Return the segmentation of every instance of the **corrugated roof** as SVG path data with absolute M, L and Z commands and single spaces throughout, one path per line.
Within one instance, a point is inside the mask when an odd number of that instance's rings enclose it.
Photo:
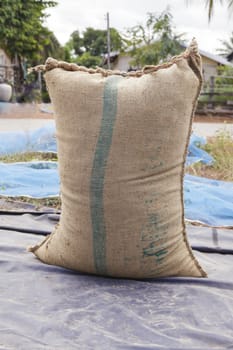
M 199 49 L 199 53 L 203 56 L 204 56 L 219 63 L 223 65 L 232 66 L 233 68 L 233 64 L 228 61 L 227 59 L 221 56 L 212 54 L 203 50 Z
M 199 48 L 199 51 L 200 55 L 201 55 L 210 59 L 220 64 L 229 66 L 233 67 L 233 64 L 230 62 L 225 58 L 221 56 L 210 53 Z M 180 45 L 186 48 L 189 46 L 185 44 Z

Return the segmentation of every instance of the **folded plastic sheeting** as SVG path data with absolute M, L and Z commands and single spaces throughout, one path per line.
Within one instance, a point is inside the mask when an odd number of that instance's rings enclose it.
M 184 184 L 184 194 L 185 216 L 188 220 L 197 221 L 214 226 L 233 226 L 233 182 L 218 181 L 186 174 Z
M 217 250 L 227 247 L 233 249 L 233 236 L 231 230 L 214 231 L 210 229 L 193 227 L 188 227 L 189 240 L 196 250 L 193 252 L 208 273 L 208 278 L 203 279 L 193 278 L 169 278 L 142 281 L 104 278 L 82 274 L 57 267 L 43 264 L 26 251 L 26 247 L 41 241 L 42 236 L 30 233 L 35 228 L 46 233 L 53 226 L 45 215 L 15 215 L 0 216 L 0 240 L 1 262 L 0 287 L 0 349 L 41 350 L 45 349 L 70 350 L 82 349 L 93 350 L 132 350 L 167 349 L 171 350 L 222 349 L 233 349 L 233 334 L 232 330 L 233 318 L 233 276 L 232 272 L 233 260 L 232 251 L 225 252 Z M 207 249 L 212 249 L 212 253 L 207 253 Z M 18 232 L 12 229 L 18 226 Z M 2 229 L 2 225 L 10 227 Z
M 188 150 L 188 155 L 186 159 L 186 165 L 188 166 L 194 163 L 201 162 L 205 164 L 211 165 L 212 164 L 214 160 L 212 156 L 210 156 L 207 152 L 200 148 L 202 146 L 206 144 L 206 139 L 202 137 L 192 134 L 190 140 Z
M 59 179 L 56 162 L 48 162 L 30 162 L 14 163 L 10 164 L 0 163 L 0 194 L 6 196 L 27 196 L 37 198 L 44 198 L 52 196 L 59 196 Z

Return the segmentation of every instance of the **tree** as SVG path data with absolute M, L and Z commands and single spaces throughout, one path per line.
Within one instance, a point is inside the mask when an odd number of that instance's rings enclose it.
M 56 5 L 56 1 L 38 0 L 31 0 L 27 1 L 21 0 L 5 0 L 1 1 L 0 14 L 0 44 L 10 56 L 13 60 L 16 56 L 19 58 L 37 58 L 38 53 L 42 51 L 44 44 L 46 44 L 47 36 L 49 32 L 47 28 L 43 26 L 43 22 L 46 17 L 44 11 L 45 9 Z
M 53 51 L 56 45 L 58 48 L 58 43 L 55 39 L 54 35 L 43 25 L 44 20 L 46 17 L 45 10 L 56 5 L 56 1 L 42 0 L 31 0 L 27 1 L 23 0 L 1 0 L 0 13 L 0 45 L 9 55 L 14 63 L 18 65 L 20 74 L 19 75 L 19 79 L 20 83 L 22 86 L 25 76 L 23 68 L 26 61 L 30 64 L 34 64 L 40 61 L 45 56 L 45 52 Z
M 229 40 L 228 41 L 226 40 L 221 40 L 222 48 L 219 48 L 218 51 L 221 55 L 226 57 L 233 53 L 233 31 L 232 34 Z
M 210 21 L 212 17 L 214 12 L 214 7 L 215 1 L 213 0 L 205 0 L 206 6 L 208 9 L 208 17 Z M 225 1 L 228 5 L 229 10 L 232 10 L 233 8 L 233 0 L 227 0 Z M 224 2 L 224 0 L 219 0 L 219 3 L 223 4 Z
M 76 55 L 82 55 L 84 52 L 85 51 L 83 45 L 83 38 L 81 36 L 79 31 L 77 30 L 71 34 L 70 39 L 66 45 L 67 48 L 71 51 L 73 50 Z
M 180 44 L 183 34 L 178 35 L 174 33 L 172 25 L 172 14 L 167 10 L 158 15 L 152 13 L 148 13 L 145 25 L 137 25 L 129 29 L 128 30 L 126 35 L 127 39 L 128 47 L 131 52 L 133 58 L 132 65 L 137 66 L 141 66 L 159 63 L 161 61 L 166 60 L 170 57 L 175 55 L 180 52 L 181 49 Z
M 76 63 L 79 65 L 89 67 L 93 67 L 100 66 L 102 61 L 101 57 L 97 56 L 94 56 L 89 53 L 91 52 L 84 52 L 84 53 L 76 58 Z
M 107 30 L 95 29 L 89 26 L 82 34 L 77 30 L 72 33 L 70 39 L 66 45 L 66 47 L 70 52 L 74 51 L 75 56 L 74 60 L 76 63 L 84 65 L 88 67 L 93 67 L 101 63 L 101 58 L 107 51 Z M 117 51 L 122 49 L 123 45 L 123 40 L 119 33 L 115 28 L 110 28 L 111 48 L 112 51 Z
M 218 2 L 215 0 L 216 1 L 212 0 L 204 0 L 206 8 L 208 9 L 208 17 L 209 21 L 212 19 L 214 12 L 215 3 Z M 232 11 L 233 9 L 233 0 L 218 0 L 219 3 L 222 4 L 225 2 L 225 3 L 229 5 L 228 6 L 229 11 Z M 186 0 L 186 2 L 192 2 L 192 0 Z
M 64 47 L 62 47 L 58 40 L 54 34 L 54 33 L 49 30 L 47 30 L 46 38 L 45 36 L 43 39 L 44 44 L 42 49 L 39 53 L 38 51 L 38 57 L 41 62 L 45 61 L 49 56 L 51 56 L 57 59 L 64 60 L 66 59 L 66 52 Z M 37 64 L 37 62 L 34 63 Z

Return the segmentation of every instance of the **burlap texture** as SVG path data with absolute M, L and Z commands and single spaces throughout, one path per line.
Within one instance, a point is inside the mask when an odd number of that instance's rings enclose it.
M 195 41 L 185 52 L 164 65 L 146 67 L 143 71 L 132 74 L 124 74 L 100 70 L 90 70 L 49 59 L 47 63 L 45 79 L 56 114 L 56 122 L 59 168 L 61 183 L 62 210 L 60 222 L 55 231 L 40 244 L 31 249 L 39 259 L 46 263 L 62 266 L 84 272 L 109 276 L 133 278 L 151 278 L 165 276 L 206 276 L 204 272 L 197 262 L 187 241 L 184 220 L 183 195 L 183 186 L 184 165 L 194 109 L 201 85 L 201 64 Z

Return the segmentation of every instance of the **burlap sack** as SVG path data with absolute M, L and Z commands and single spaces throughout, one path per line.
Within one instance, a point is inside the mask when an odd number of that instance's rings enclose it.
M 58 265 L 84 272 L 109 276 L 133 278 L 152 278 L 162 276 L 206 276 L 196 260 L 188 243 L 185 230 L 182 186 L 184 173 L 184 166 L 191 127 L 192 117 L 201 85 L 201 64 L 195 40 L 184 53 L 165 64 L 157 66 L 149 66 L 138 72 L 124 73 L 99 69 L 94 70 L 54 60 L 48 59 L 45 66 L 46 73 L 45 78 L 56 116 L 59 168 L 61 184 L 62 211 L 59 225 L 41 244 L 31 248 L 35 255 L 45 263 Z

